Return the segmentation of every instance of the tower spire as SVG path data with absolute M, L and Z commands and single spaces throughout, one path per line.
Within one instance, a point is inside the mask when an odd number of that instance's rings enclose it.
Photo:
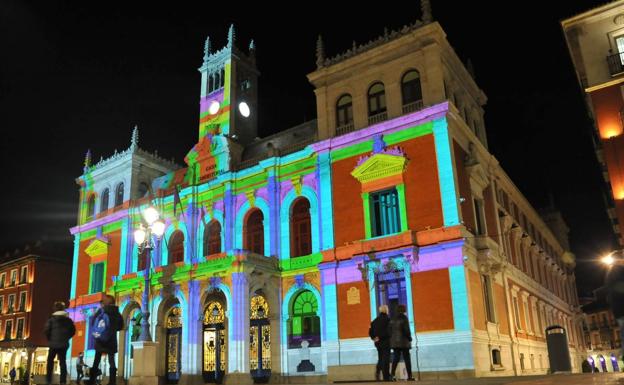
M 138 129 L 138 125 L 135 125 L 132 133 L 131 140 L 131 144 L 130 148 L 134 150 L 134 149 L 138 148 L 139 133 Z
M 85 155 L 84 166 L 84 168 L 83 169 L 85 173 L 87 172 L 91 165 L 91 159 L 92 157 L 90 149 L 88 149 Z
M 210 41 L 209 36 L 207 36 L 204 47 L 204 54 L 203 61 L 204 65 L 207 64 L 210 54 L 211 47 L 210 46 Z
M 322 68 L 325 60 L 324 44 L 323 43 L 322 36 L 319 34 L 316 45 L 316 62 L 317 68 Z
M 425 24 L 430 23 L 433 21 L 431 5 L 430 0 L 420 0 L 421 7 L 422 19 Z
M 235 38 L 235 31 L 234 24 L 231 24 L 228 33 L 228 47 L 230 48 L 234 46 Z

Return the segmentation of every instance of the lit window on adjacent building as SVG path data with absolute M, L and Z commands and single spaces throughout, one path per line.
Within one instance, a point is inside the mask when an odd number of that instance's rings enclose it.
M 23 284 L 28 282 L 28 267 L 26 266 L 22 266 L 21 270 L 20 279 L 20 284 Z
M 375 237 L 401 232 L 399 206 L 397 189 L 393 188 L 393 189 L 370 193 L 369 197 L 370 207 L 371 236 Z
M 17 269 L 11 271 L 10 281 L 10 285 L 13 286 L 15 286 L 17 283 Z
M 20 318 L 18 319 L 17 320 L 16 335 L 16 339 L 23 339 L 24 335 L 24 323 L 25 319 L 24 318 Z
M 25 312 L 26 310 L 27 291 L 22 291 L 20 294 L 19 307 L 19 311 L 21 312 Z
M 13 325 L 13 320 L 7 320 L 5 323 L 5 329 L 4 340 L 10 340 L 12 339 Z

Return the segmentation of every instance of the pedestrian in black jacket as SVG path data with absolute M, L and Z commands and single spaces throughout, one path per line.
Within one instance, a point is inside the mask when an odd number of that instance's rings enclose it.
M 93 364 L 89 374 L 89 380 L 86 381 L 86 384 L 91 385 L 95 384 L 95 381 L 100 372 L 99 366 L 103 352 L 108 356 L 109 370 L 109 385 L 115 385 L 117 370 L 115 363 L 115 355 L 118 351 L 117 332 L 124 328 L 124 321 L 115 303 L 114 297 L 106 294 L 100 303 L 100 308 L 92 318 L 92 327 L 94 326 L 93 322 L 98 319 L 98 317 L 102 312 L 108 315 L 111 331 L 111 335 L 107 340 L 95 339 L 95 354 Z
M 406 315 L 405 316 L 406 309 L 405 305 L 397 305 L 397 313 L 390 322 L 390 344 L 393 350 L 393 358 L 391 374 L 393 378 L 395 377 L 396 369 L 401 356 L 403 357 L 408 376 L 408 381 L 415 381 L 412 376 L 410 350 L 412 338 L 409 326 L 409 321 Z
M 379 307 L 379 314 L 371 323 L 369 331 L 369 336 L 374 342 L 378 355 L 378 359 L 375 372 L 375 378 L 378 382 L 380 379 L 380 372 L 382 373 L 384 381 L 390 381 L 390 375 L 389 369 L 390 361 L 390 332 L 389 327 L 390 319 L 388 315 L 388 306 L 384 305 Z
M 51 318 L 48 319 L 45 325 L 44 333 L 48 341 L 49 349 L 47 360 L 46 383 L 51 385 L 55 357 L 58 358 L 60 369 L 60 384 L 66 384 L 67 376 L 66 353 L 69 346 L 69 341 L 74 335 L 76 330 L 73 321 L 69 318 L 69 314 L 65 310 L 65 306 L 63 302 L 55 302 L 53 308 L 54 311 Z

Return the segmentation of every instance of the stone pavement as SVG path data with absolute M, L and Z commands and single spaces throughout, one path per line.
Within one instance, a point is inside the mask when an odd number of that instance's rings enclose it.
M 541 376 L 506 377 L 486 378 L 475 378 L 455 380 L 425 380 L 418 382 L 411 382 L 399 381 L 394 384 L 401 385 L 417 384 L 424 385 L 521 385 L 624 385 L 624 373 L 597 373 L 593 374 L 575 374 L 565 375 L 565 374 Z M 352 383 L 355 385 L 362 385 L 362 383 Z M 374 381 L 368 384 L 374 384 Z

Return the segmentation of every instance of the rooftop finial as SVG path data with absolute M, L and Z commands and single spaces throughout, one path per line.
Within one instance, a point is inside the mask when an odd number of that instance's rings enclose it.
M 235 36 L 235 31 L 234 24 L 231 24 L 231 25 L 228 32 L 228 47 L 233 47 L 236 35 Z
M 211 50 L 210 44 L 209 35 L 206 39 L 204 47 L 204 55 L 203 60 L 205 65 L 207 63 L 210 55 L 210 48 Z
M 319 34 L 316 45 L 316 62 L 317 68 L 319 68 L 323 67 L 325 59 L 324 45 L 323 43 L 322 36 Z
M 139 133 L 138 129 L 138 125 L 135 125 L 132 133 L 131 142 L 131 146 L 129 146 L 133 149 L 135 149 L 138 147 Z
M 84 171 L 87 172 L 91 165 L 91 157 L 92 157 L 90 149 L 88 149 L 85 156 L 84 165 Z
M 431 23 L 433 21 L 431 5 L 430 0 L 422 0 L 420 1 L 421 5 L 422 19 L 425 24 L 427 23 Z

